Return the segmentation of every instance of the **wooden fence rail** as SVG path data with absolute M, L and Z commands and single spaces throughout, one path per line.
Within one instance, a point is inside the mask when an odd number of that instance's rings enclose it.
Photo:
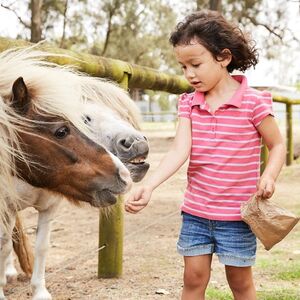
M 192 90 L 186 80 L 181 76 L 171 75 L 160 72 L 154 69 L 149 68 L 114 59 L 105 58 L 83 53 L 78 53 L 54 47 L 45 43 L 37 45 L 37 49 L 64 55 L 65 56 L 54 56 L 50 60 L 62 65 L 72 65 L 80 71 L 87 73 L 93 76 L 104 77 L 109 78 L 121 84 L 125 89 L 132 88 L 137 88 L 161 91 L 177 94 Z M 123 232 L 123 208 L 121 196 L 119 200 L 110 218 L 100 217 L 99 247 L 103 248 L 99 253 L 98 277 L 119 277 L 122 273 Z M 300 99 L 292 99 L 278 95 L 273 95 L 273 101 L 286 104 L 286 125 L 287 147 L 288 151 L 286 161 L 287 165 L 291 164 L 293 160 L 293 128 L 292 111 L 293 105 L 300 105 Z M 0 37 L 0 52 L 13 47 L 28 46 L 33 44 L 22 40 L 14 40 Z M 266 161 L 266 156 L 263 155 L 263 160 Z

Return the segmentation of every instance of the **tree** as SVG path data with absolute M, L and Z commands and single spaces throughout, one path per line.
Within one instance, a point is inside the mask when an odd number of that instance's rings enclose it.
M 290 30 L 286 25 L 288 18 L 286 18 L 287 1 L 280 0 L 272 5 L 267 2 L 269 1 L 257 0 L 243 0 L 239 1 L 233 0 L 196 0 L 196 5 L 197 9 L 201 9 L 205 8 L 219 11 L 226 15 L 228 19 L 235 21 L 251 30 L 260 27 L 264 29 L 269 36 L 267 40 L 269 44 L 268 49 L 275 44 L 286 42 L 283 40 L 288 36 L 292 39 L 299 42 L 298 38 L 294 35 L 292 35 Z
M 100 35 L 94 35 L 95 39 L 91 49 L 91 53 L 125 60 L 129 62 L 157 68 L 165 64 L 165 57 L 169 55 L 170 51 L 167 38 L 172 27 L 175 25 L 176 17 L 175 13 L 166 5 L 157 0 L 141 0 L 133 1 L 129 0 L 117 1 L 119 0 L 109 1 L 106 0 L 98 4 L 98 7 L 93 10 L 99 12 L 92 15 L 93 21 L 93 27 L 99 33 L 105 29 L 105 32 Z
M 42 8 L 43 0 L 31 0 L 30 7 L 31 5 L 31 38 L 31 42 L 39 42 L 42 38 Z
M 297 36 L 290 30 L 286 24 L 288 20 L 285 13 L 288 1 L 282 0 L 277 0 L 274 6 L 275 1 L 253 0 L 192 0 L 183 2 L 179 0 L 104 0 L 100 1 L 86 0 L 28 0 L 22 3 L 32 12 L 31 19 L 20 14 L 20 7 L 11 0 L 2 1 L 1 6 L 13 11 L 25 29 L 19 36 L 25 38 L 31 33 L 31 40 L 36 41 L 43 39 L 55 42 L 58 46 L 79 51 L 86 51 L 98 55 L 121 59 L 129 62 L 157 68 L 164 71 L 173 72 L 178 72 L 179 68 L 176 63 L 170 46 L 168 42 L 168 38 L 179 18 L 179 14 L 185 15 L 196 9 L 213 9 L 221 11 L 227 19 L 234 21 L 243 27 L 244 31 L 252 33 L 263 51 L 263 56 L 274 57 L 283 50 L 285 44 L 289 45 L 299 43 Z
M 208 7 L 208 9 L 213 10 L 220 11 L 221 13 L 222 7 L 222 0 L 209 0 L 208 3 L 206 4 Z M 198 0 L 197 1 L 197 10 L 200 10 L 204 4 L 204 2 L 206 2 L 208 1 Z
M 68 8 L 71 6 L 76 6 L 81 10 L 80 3 L 86 3 L 87 0 L 29 0 L 23 2 L 23 7 L 17 1 L 10 3 L 10 1 L 2 1 L 1 6 L 2 7 L 13 12 L 24 27 L 26 29 L 25 32 L 20 33 L 19 37 L 27 39 L 29 30 L 30 40 L 32 42 L 37 42 L 44 39 L 57 41 L 55 42 L 62 47 L 65 47 L 66 39 L 66 30 L 68 21 L 67 14 Z M 20 11 L 25 6 L 30 13 L 30 15 L 21 15 Z M 57 31 L 57 27 L 61 27 L 61 36 L 58 38 Z M 75 12 L 71 19 L 73 20 L 77 20 Z

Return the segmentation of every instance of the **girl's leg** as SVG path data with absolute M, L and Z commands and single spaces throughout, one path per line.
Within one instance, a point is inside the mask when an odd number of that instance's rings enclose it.
M 250 267 L 243 267 L 225 266 L 227 280 L 231 289 L 233 293 L 234 297 L 235 300 L 256 300 L 256 293 L 252 275 L 252 268 Z
M 210 255 L 188 256 L 184 257 L 185 266 L 184 271 L 184 285 L 182 295 L 182 300 L 205 300 L 205 292 L 210 276 L 212 255 L 208 254 Z

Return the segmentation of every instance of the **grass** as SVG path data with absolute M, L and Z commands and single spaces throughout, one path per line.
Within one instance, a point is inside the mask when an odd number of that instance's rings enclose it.
M 300 262 L 298 262 L 296 258 L 292 260 L 287 261 L 283 258 L 284 252 L 278 249 L 278 250 L 272 252 L 272 256 L 262 257 L 258 256 L 257 262 L 255 268 L 259 275 L 253 276 L 256 280 L 257 292 L 257 300 L 300 300 Z M 226 290 L 213 287 L 209 287 L 207 291 L 207 300 L 232 300 L 233 297 L 228 287 Z M 259 284 L 261 282 L 264 284 Z
M 257 292 L 257 299 L 260 300 L 300 300 L 300 291 L 288 289 L 272 289 L 274 290 L 266 291 L 261 291 Z M 206 298 L 209 300 L 232 300 L 233 298 L 232 294 L 228 291 L 224 291 L 214 288 L 209 287 L 211 288 L 208 288 L 206 294 Z
M 281 266 L 281 271 L 277 272 L 279 273 L 275 275 L 276 278 L 287 281 L 293 281 L 299 279 L 300 279 L 300 263 L 298 262 L 291 262 L 287 264 L 286 264 L 283 266 Z
M 256 267 L 263 269 L 273 268 L 277 268 L 280 264 L 279 260 L 278 262 L 274 257 L 271 261 L 270 258 L 261 258 L 258 256 L 256 264 Z
M 206 296 L 208 300 L 232 300 L 232 296 L 231 292 L 227 291 L 223 291 L 215 288 L 209 287 L 206 292 Z
M 258 292 L 257 295 L 257 299 L 260 300 L 300 300 L 300 292 L 295 290 L 296 291 L 292 291 L 289 289 L 275 289 L 271 291 L 266 291 Z
M 296 261 L 293 259 L 289 261 L 286 261 L 282 259 L 282 254 L 284 254 L 280 251 L 277 251 L 272 253 L 273 258 L 272 259 L 268 258 L 258 258 L 256 265 L 257 269 L 262 270 L 263 270 L 265 274 L 270 274 L 268 275 L 276 280 L 279 279 L 285 281 L 289 281 L 300 280 L 300 262 Z

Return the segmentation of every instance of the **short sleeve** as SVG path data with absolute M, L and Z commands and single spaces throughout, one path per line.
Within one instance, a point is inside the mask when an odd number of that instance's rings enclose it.
M 188 94 L 186 93 L 185 93 L 181 95 L 180 96 L 178 100 L 178 117 L 190 118 L 191 110 L 191 100 Z
M 263 120 L 263 119 L 269 115 L 274 116 L 272 105 L 272 97 L 271 93 L 267 92 L 264 91 L 259 94 L 256 100 L 255 107 L 254 105 L 253 111 L 253 115 L 252 120 L 255 127 L 258 127 Z

